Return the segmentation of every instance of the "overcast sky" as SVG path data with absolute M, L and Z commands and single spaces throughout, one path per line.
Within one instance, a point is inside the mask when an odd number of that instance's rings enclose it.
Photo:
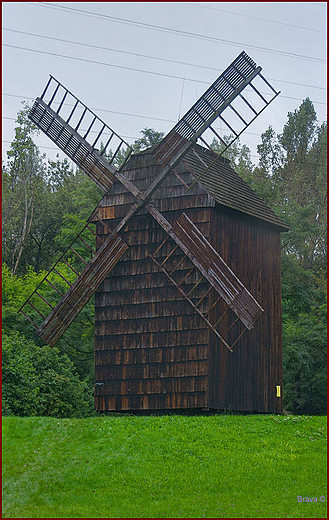
M 251 148 L 253 161 L 257 164 L 256 149 L 261 134 L 271 125 L 277 133 L 281 133 L 289 111 L 294 111 L 307 96 L 313 101 L 320 123 L 327 119 L 326 100 L 326 4 L 319 2 L 202 2 L 195 3 L 157 2 L 71 2 L 3 2 L 3 160 L 14 135 L 15 119 L 24 99 L 31 105 L 33 99 L 41 94 L 50 74 L 54 76 L 102 118 L 105 122 L 130 143 L 141 136 L 140 131 L 147 126 L 166 133 L 243 49 L 263 69 L 262 73 L 281 94 L 242 135 L 241 142 Z M 49 158 L 55 158 L 57 152 L 54 144 L 45 136 L 41 135 L 35 141 Z

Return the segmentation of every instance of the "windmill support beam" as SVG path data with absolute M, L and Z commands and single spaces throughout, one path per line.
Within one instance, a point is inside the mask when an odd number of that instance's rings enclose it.
M 264 310 L 262 308 L 238 278 L 231 270 L 217 252 L 206 239 L 184 212 L 172 226 L 157 209 L 149 205 L 148 210 L 162 227 L 190 259 L 194 265 L 198 268 L 201 273 L 216 290 L 227 304 L 235 313 L 246 327 L 250 330 L 254 327 L 254 324 Z
M 153 261 L 157 266 L 168 278 L 171 282 L 178 290 L 184 297 L 188 302 L 194 309 L 198 314 L 206 323 L 209 327 L 223 343 L 232 353 L 232 349 L 230 346 L 223 337 L 215 328 L 205 316 L 198 308 L 189 297 L 189 295 L 184 292 L 181 288 L 169 274 L 157 261 L 153 256 L 150 256 Z
M 227 265 L 224 261 L 184 212 L 173 226 L 152 204 L 148 202 L 154 192 L 165 177 L 180 159 L 181 153 L 172 160 L 172 165 L 165 167 L 148 190 L 143 195 L 121 172 L 120 179 L 133 194 L 138 196 L 138 201 L 131 208 L 112 233 L 112 236 L 122 230 L 139 211 L 144 206 L 160 225 L 191 260 L 201 273 L 218 292 L 223 299 L 242 321 L 245 326 L 250 330 L 254 327 L 255 322 L 263 311 L 262 308 Z M 192 144 L 189 142 L 185 144 L 186 152 Z
M 103 280 L 120 259 L 128 248 L 121 238 L 117 237 L 109 237 L 104 243 L 86 268 L 71 286 L 62 299 L 45 320 L 37 331 L 40 336 L 48 345 L 53 346 L 69 326 L 85 305 Z

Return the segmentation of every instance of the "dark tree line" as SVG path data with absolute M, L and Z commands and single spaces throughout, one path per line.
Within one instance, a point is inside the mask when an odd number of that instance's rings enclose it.
M 49 375 L 42 373 L 42 364 L 37 362 L 38 353 L 46 359 L 52 355 L 61 360 L 57 364 L 58 397 L 57 414 L 74 415 L 74 402 L 79 404 L 82 413 L 90 413 L 91 405 L 85 397 L 85 388 L 89 388 L 90 400 L 92 395 L 93 377 L 93 301 L 87 305 L 59 342 L 53 354 L 49 354 L 31 326 L 17 311 L 20 306 L 61 253 L 84 225 L 86 220 L 101 198 L 102 193 L 84 173 L 72 167 L 67 160 L 49 161 L 41 154 L 33 139 L 38 130 L 27 117 L 28 106 L 18 113 L 15 136 L 3 168 L 3 333 L 5 338 L 4 373 L 5 412 L 22 414 L 49 413 L 49 405 L 42 407 L 40 403 L 33 408 L 28 398 L 34 392 L 18 390 L 32 385 L 27 370 L 21 372 L 21 380 L 13 371 L 14 361 L 20 366 L 29 360 L 34 366 L 35 392 L 40 402 L 40 385 Z M 282 234 L 282 279 L 284 366 L 284 407 L 294 413 L 313 414 L 326 412 L 326 217 L 327 125 L 318 123 L 312 101 L 308 98 L 293 112 L 289 112 L 281 134 L 277 136 L 271 126 L 263 133 L 258 147 L 259 161 L 257 167 L 252 164 L 249 148 L 236 141 L 225 153 L 238 173 L 291 228 L 291 232 Z M 142 137 L 134 142 L 134 150 L 138 151 L 158 143 L 164 133 L 146 128 L 141 131 Z M 69 398 L 69 377 L 81 382 L 75 401 Z M 215 139 L 211 145 L 219 152 L 222 146 Z M 14 397 L 12 388 L 17 388 L 18 394 Z M 6 392 L 10 387 L 11 397 L 6 397 Z

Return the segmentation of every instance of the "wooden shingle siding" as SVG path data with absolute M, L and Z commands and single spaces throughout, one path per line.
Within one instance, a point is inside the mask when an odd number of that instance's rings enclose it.
M 173 226 L 184 211 L 262 307 L 264 311 L 252 330 L 245 333 L 230 353 L 165 275 L 150 258 L 167 236 L 152 216 L 144 208 L 120 235 L 129 248 L 96 292 L 95 301 L 95 360 L 96 370 L 95 407 L 100 411 L 164 410 L 194 408 L 228 409 L 245 411 L 280 412 L 282 403 L 276 396 L 276 385 L 282 385 L 281 306 L 280 281 L 280 231 L 285 226 L 263 202 L 250 195 L 249 187 L 243 195 L 244 184 L 230 167 L 228 161 L 222 158 L 211 183 L 216 192 L 210 195 L 201 183 L 196 183 L 189 192 L 174 174 L 170 174 L 154 194 L 154 204 Z M 115 180 L 112 190 L 104 197 L 100 211 L 110 228 L 114 229 L 120 218 L 126 214 L 134 200 L 121 183 Z M 125 175 L 142 191 L 146 190 L 159 169 L 148 151 L 131 157 L 125 168 Z M 236 317 L 230 309 L 218 326 L 221 334 L 232 324 Z M 176 170 L 185 183 L 190 184 L 195 178 L 181 162 Z M 182 252 L 177 248 L 166 264 L 168 272 L 181 260 Z M 227 341 L 232 344 L 243 329 L 242 323 L 228 331 Z M 98 222 L 96 247 L 100 247 L 106 236 L 102 224 Z M 172 250 L 174 243 L 170 238 L 158 254 L 164 259 Z M 211 313 L 214 322 L 222 316 L 227 307 L 221 304 Z M 188 264 L 183 263 L 177 271 L 181 280 L 188 271 Z M 194 295 L 201 298 L 206 288 L 202 282 L 195 290 Z M 253 211 L 245 214 L 243 204 L 254 204 Z M 189 281 L 190 286 L 198 280 L 198 272 L 193 272 Z M 213 289 L 208 296 L 210 306 L 216 293 Z M 241 206 L 240 210 L 233 208 L 232 201 Z
M 175 347 L 168 346 L 161 348 L 157 347 L 131 348 L 119 349 L 96 351 L 95 356 L 96 365 L 100 366 L 105 365 L 110 365 L 144 363 L 161 363 L 206 360 L 207 358 L 207 343 L 203 345 L 181 346 L 179 350 L 175 349 Z M 105 346 L 111 346 L 110 338 L 108 338 Z
M 213 214 L 213 243 L 223 258 L 230 261 L 230 265 L 237 275 L 264 308 L 264 312 L 251 332 L 244 335 L 243 339 L 234 350 L 234 356 L 219 347 L 216 337 L 210 332 L 209 369 L 210 406 L 221 409 L 225 409 L 270 412 L 282 412 L 282 400 L 276 397 L 276 385 L 282 385 L 281 307 L 280 274 L 280 238 L 279 233 L 259 222 L 252 222 L 232 213 L 228 215 L 226 211 L 218 209 Z
M 147 214 L 139 216 L 129 224 L 122 236 L 129 247 L 119 263 L 113 270 L 96 293 L 95 342 L 95 402 L 97 410 L 125 410 L 199 408 L 205 407 L 207 402 L 208 380 L 208 346 L 209 332 L 204 322 L 170 283 L 165 275 L 159 271 L 148 255 L 154 252 L 166 236 L 152 216 Z M 191 217 L 202 232 L 209 236 L 209 209 L 193 209 L 190 213 Z M 178 252 L 170 258 L 174 265 L 183 255 Z M 179 215 L 168 211 L 166 218 L 174 221 Z M 100 244 L 103 238 L 102 224 L 97 224 Z M 169 254 L 171 244 L 166 244 L 163 249 L 163 255 Z M 202 283 L 196 290 L 196 294 L 202 294 Z M 182 266 L 182 274 L 188 270 Z M 195 276 L 190 279 L 191 284 Z
M 151 333 L 142 333 L 114 335 L 108 335 L 104 333 L 98 334 L 96 342 L 96 358 L 98 364 L 102 364 L 101 360 L 103 355 L 101 352 L 97 357 L 97 350 L 106 351 L 110 348 L 112 350 L 130 349 L 132 350 L 136 349 L 144 352 L 145 349 L 152 348 L 150 349 L 162 348 L 165 350 L 174 348 L 178 345 L 185 348 L 191 348 L 198 347 L 203 348 L 208 348 L 208 329 L 192 329 L 187 330 L 163 331 Z M 177 360 L 179 360 L 181 354 L 177 353 Z
M 162 410 L 185 409 L 201 408 L 207 406 L 207 392 L 189 393 L 182 392 L 180 393 L 167 393 L 148 395 L 123 396 L 119 395 L 113 396 L 95 396 L 95 406 L 98 411 L 116 411 L 120 410 L 124 411 L 137 410 Z

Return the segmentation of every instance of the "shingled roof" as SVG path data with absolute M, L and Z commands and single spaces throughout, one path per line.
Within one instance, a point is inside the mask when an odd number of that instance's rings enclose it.
M 279 227 L 281 231 L 288 231 L 290 228 L 252 189 L 234 170 L 231 166 L 229 160 L 199 145 L 194 145 L 192 149 L 186 154 L 182 160 L 183 168 L 178 168 L 181 171 L 187 168 L 194 178 L 202 175 L 199 181 L 202 186 L 217 203 L 221 205 L 243 213 Z M 156 147 L 154 146 L 143 151 L 138 154 L 151 154 Z M 210 166 L 216 157 L 218 157 L 217 161 L 211 166 Z
M 209 167 L 214 160 L 216 154 L 196 144 L 183 158 L 183 162 L 190 172 L 196 176 L 202 175 L 200 182 L 217 203 L 280 227 L 285 232 L 291 228 L 271 209 L 233 169 L 227 159 L 220 157 L 213 165 Z

